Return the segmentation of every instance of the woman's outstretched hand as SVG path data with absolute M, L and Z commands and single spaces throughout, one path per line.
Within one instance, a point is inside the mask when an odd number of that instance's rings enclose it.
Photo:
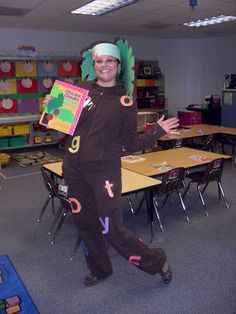
M 46 95 L 46 96 L 43 101 L 43 108 L 47 107 L 50 101 L 51 102 L 53 99 L 54 98 L 50 95 Z
M 179 125 L 179 119 L 175 117 L 164 120 L 164 115 L 162 115 L 162 117 L 156 122 L 167 132 L 165 133 L 174 134 L 179 134 L 179 131 L 178 133 L 177 129 Z

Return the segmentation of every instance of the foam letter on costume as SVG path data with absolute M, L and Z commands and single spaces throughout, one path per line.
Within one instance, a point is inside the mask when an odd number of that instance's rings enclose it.
M 105 187 L 107 190 L 108 194 L 112 199 L 114 197 L 114 193 L 112 191 L 111 187 L 113 187 L 113 184 L 108 181 L 110 180 L 105 180 Z
M 141 263 L 137 262 L 141 260 L 141 256 L 130 256 L 128 260 L 128 262 L 129 262 L 137 266 L 141 265 L 139 264 Z
M 122 97 L 121 95 L 120 101 L 122 105 L 128 107 L 133 105 L 133 100 L 127 95 L 123 95 Z
M 71 209 L 71 210 L 73 211 L 71 212 L 76 214 L 80 212 L 81 210 L 81 205 L 79 201 L 75 198 L 69 198 L 70 202 L 75 204 L 76 206 L 76 207 L 75 209 L 73 205 Z
M 80 136 L 75 136 L 77 137 L 74 137 L 71 143 L 71 147 L 68 148 L 68 149 L 70 153 L 74 153 L 78 152 L 80 145 Z
M 109 217 L 105 217 L 105 222 L 103 222 L 102 218 L 99 217 L 99 219 L 104 228 L 104 231 L 103 229 L 102 234 L 107 234 L 109 230 Z

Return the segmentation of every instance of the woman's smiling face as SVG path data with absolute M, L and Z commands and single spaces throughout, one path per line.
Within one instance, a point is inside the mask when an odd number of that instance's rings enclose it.
M 118 67 L 118 60 L 114 57 L 107 55 L 103 55 L 101 56 L 96 56 L 94 60 L 94 67 L 97 79 L 97 84 L 104 87 L 111 87 L 115 85 L 116 83 L 116 78 Z

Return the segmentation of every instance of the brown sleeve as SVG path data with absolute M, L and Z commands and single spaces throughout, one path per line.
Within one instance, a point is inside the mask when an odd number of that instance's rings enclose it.
M 142 134 L 137 134 L 137 111 L 136 104 L 132 104 L 134 105 L 129 107 L 122 106 L 122 130 L 121 132 L 122 142 L 126 151 L 133 153 L 137 151 L 148 149 L 153 147 L 158 139 L 166 133 L 158 123 L 150 130 Z

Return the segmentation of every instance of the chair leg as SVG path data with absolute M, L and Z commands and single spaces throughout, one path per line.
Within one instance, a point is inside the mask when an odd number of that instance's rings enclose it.
M 61 215 L 63 208 L 63 206 L 60 206 L 54 218 L 49 230 L 48 235 L 52 235 L 53 233 L 54 228 L 56 224 L 57 223 L 59 218 Z
M 72 254 L 70 258 L 70 260 L 73 260 L 77 252 L 79 247 L 82 240 L 80 236 L 80 234 L 74 246 Z
M 170 193 L 167 193 L 162 203 L 161 208 L 164 206 L 168 198 Z
M 130 196 L 129 194 L 127 197 L 127 198 L 130 209 L 132 213 L 133 214 L 134 214 L 134 210 Z
M 230 207 L 224 192 L 222 185 L 220 181 L 217 181 L 219 189 L 220 189 L 222 197 L 223 197 L 224 201 L 226 207 L 229 208 Z
M 55 217 L 55 202 L 53 201 L 55 201 L 53 196 L 52 199 L 52 212 Z
M 154 195 L 153 199 L 153 203 L 156 216 L 158 220 L 161 231 L 164 231 L 164 229 L 162 225 L 159 213 L 157 209 L 159 207 L 158 204 L 156 197 Z
M 176 191 L 178 195 L 183 209 L 186 217 L 187 222 L 190 222 L 190 218 L 188 216 L 186 212 L 186 207 L 181 194 L 178 190 Z
M 188 192 L 189 189 L 192 183 L 192 181 L 190 181 L 184 191 L 182 195 L 182 199 L 184 199 L 184 198 Z
M 67 214 L 67 210 L 65 210 L 62 214 L 60 220 L 56 229 L 53 235 L 51 243 L 53 245 L 55 242 L 57 235 L 59 232 L 64 221 Z
M 49 194 L 47 199 L 46 202 L 45 202 L 43 207 L 37 220 L 38 224 L 40 222 L 43 215 L 48 205 L 49 201 L 53 199 L 52 195 L 50 194 Z
M 206 216 L 208 216 L 208 212 L 207 212 L 205 203 L 203 197 L 202 193 L 200 189 L 200 185 L 198 183 L 197 187 L 198 191 L 198 195 L 199 195 L 201 201 L 205 211 Z

